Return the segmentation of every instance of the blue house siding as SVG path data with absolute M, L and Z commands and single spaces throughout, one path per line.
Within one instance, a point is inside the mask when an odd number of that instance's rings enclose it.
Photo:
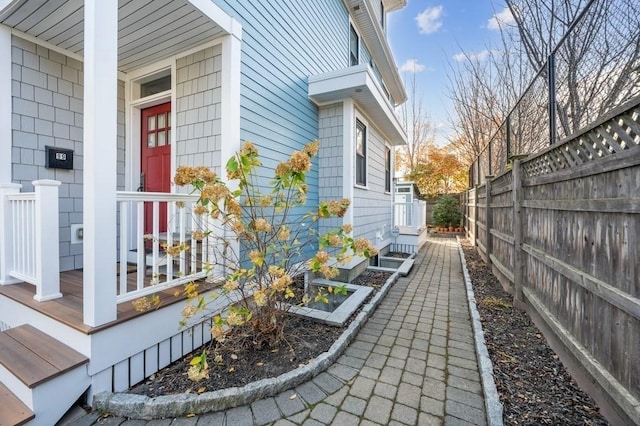
M 349 19 L 347 10 L 342 0 L 330 0 L 311 2 L 301 0 L 264 2 L 256 0 L 215 1 L 223 9 L 243 25 L 241 67 L 241 138 L 253 141 L 261 151 L 262 160 L 266 167 L 271 168 L 310 141 L 318 138 L 318 109 L 308 98 L 307 76 L 347 68 Z M 317 205 L 318 164 L 316 160 L 308 178 L 310 188 L 309 205 Z M 271 172 L 264 177 L 271 178 Z

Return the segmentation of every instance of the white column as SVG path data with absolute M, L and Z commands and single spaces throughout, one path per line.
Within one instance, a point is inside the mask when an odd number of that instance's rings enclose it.
M 97 326 L 115 320 L 117 316 L 116 291 L 116 248 L 117 130 L 117 32 L 118 0 L 85 0 L 84 5 L 84 130 L 83 134 L 84 168 L 83 208 L 84 212 L 83 264 L 84 268 L 83 299 L 83 311 L 84 323 L 90 326 Z
M 22 281 L 14 278 L 9 275 L 9 271 L 13 266 L 13 252 L 12 248 L 13 236 L 13 232 L 12 217 L 10 207 L 10 203 L 7 195 L 19 193 L 22 186 L 21 184 L 5 183 L 0 182 L 0 230 L 2 231 L 0 234 L 0 285 L 14 284 Z
M 242 28 L 238 22 L 232 19 L 231 24 L 232 33 L 226 36 L 222 44 L 221 97 L 221 153 L 221 178 L 226 180 L 226 172 L 224 168 L 228 159 L 234 155 L 241 148 L 240 137 L 240 87 Z M 225 240 L 230 241 L 233 251 L 239 254 L 239 243 L 229 235 Z M 220 265 L 212 265 L 214 275 L 218 276 L 226 273 Z M 214 250 L 208 250 L 208 261 L 215 262 Z M 207 244 L 214 244 L 210 237 Z M 236 189 L 227 182 L 231 190 Z M 230 232 L 226 227 L 225 234 Z M 213 221 L 209 221 L 210 226 Z
M 12 128 L 11 124 L 12 108 L 12 78 L 11 31 L 9 27 L 0 24 L 0 77 L 0 112 L 0 154 L 0 183 L 9 183 L 12 179 L 11 155 L 12 147 Z
M 59 209 L 58 188 L 62 183 L 54 180 L 38 180 L 33 182 L 36 208 L 35 215 L 35 229 L 36 293 L 33 298 L 38 301 L 44 301 L 62 297 L 60 290 L 59 245 Z

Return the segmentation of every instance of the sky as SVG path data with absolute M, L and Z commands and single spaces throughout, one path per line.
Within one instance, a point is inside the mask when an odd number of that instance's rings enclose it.
M 436 143 L 440 146 L 447 144 L 447 136 L 453 133 L 451 122 L 453 115 L 452 104 L 447 94 L 448 76 L 451 66 L 464 57 L 463 52 L 469 55 L 478 55 L 481 60 L 491 45 L 499 40 L 498 21 L 512 23 L 512 18 L 503 0 L 408 0 L 405 8 L 388 15 L 388 37 L 392 51 L 410 97 L 409 83 L 415 70 L 417 99 L 422 99 L 423 107 L 427 110 L 432 124 L 436 130 Z

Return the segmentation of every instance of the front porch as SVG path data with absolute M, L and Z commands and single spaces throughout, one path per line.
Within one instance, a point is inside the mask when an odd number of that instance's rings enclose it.
M 240 140 L 240 75 L 242 26 L 213 2 L 200 0 L 153 1 L 43 0 L 0 0 L 0 137 L 0 174 L 0 332 L 18 333 L 32 326 L 87 358 L 88 362 L 32 389 L 0 361 L 0 381 L 34 413 L 33 424 L 53 424 L 84 391 L 89 400 L 95 392 L 123 390 L 211 339 L 206 321 L 180 329 L 182 290 L 186 283 L 219 276 L 214 251 L 225 231 L 208 219 L 192 214 L 197 197 L 177 191 L 168 181 L 180 164 L 203 165 L 220 172 L 222 159 L 235 152 Z M 163 188 L 144 186 L 144 167 L 159 168 L 143 162 L 144 158 L 143 148 L 163 147 Z M 154 297 L 159 303 L 143 314 L 131 302 Z M 162 105 L 167 107 L 152 125 L 145 118 L 144 111 Z M 217 311 L 233 301 L 234 294 L 220 299 Z M 196 232 L 215 229 L 215 237 Z
M 23 282 L 12 285 L 0 286 L 0 296 L 13 303 L 19 304 L 39 314 L 46 316 L 54 321 L 65 325 L 81 333 L 88 335 L 96 333 L 145 315 L 148 311 L 140 311 L 135 309 L 132 303 L 122 303 L 117 306 L 117 320 L 94 328 L 83 323 L 83 270 L 77 270 L 60 272 L 59 280 L 62 297 L 43 302 L 39 302 L 34 299 L 35 285 Z M 159 296 L 158 310 L 176 303 L 184 303 L 186 297 L 183 291 L 185 285 L 180 285 L 173 288 L 166 288 L 155 293 Z M 127 286 L 132 292 L 137 286 L 137 273 L 136 269 L 130 269 L 126 276 Z M 205 291 L 213 288 L 213 284 L 202 279 L 198 281 L 200 291 Z M 145 287 L 150 286 L 153 279 L 149 274 L 145 278 Z

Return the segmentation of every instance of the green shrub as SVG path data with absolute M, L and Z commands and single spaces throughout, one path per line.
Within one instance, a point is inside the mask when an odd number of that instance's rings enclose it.
M 453 226 L 457 228 L 460 224 L 462 217 L 458 202 L 455 198 L 449 195 L 443 195 L 438 200 L 433 210 L 432 217 L 433 221 L 436 226 L 443 227 Z

